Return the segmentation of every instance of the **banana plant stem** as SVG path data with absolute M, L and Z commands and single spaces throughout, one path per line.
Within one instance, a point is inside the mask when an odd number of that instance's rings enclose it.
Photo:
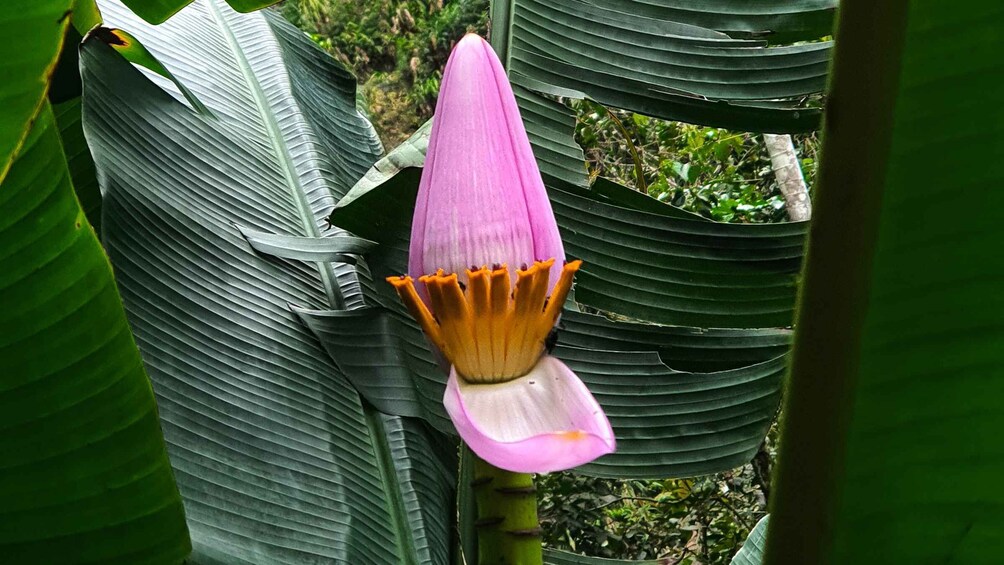
M 478 565 L 542 565 L 541 530 L 538 523 L 536 493 L 532 475 L 507 471 L 491 465 L 472 454 L 474 474 L 471 484 L 477 507 Z

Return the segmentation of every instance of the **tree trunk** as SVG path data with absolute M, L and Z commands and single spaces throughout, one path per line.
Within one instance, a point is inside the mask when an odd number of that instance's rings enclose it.
M 801 221 L 808 220 L 811 215 L 811 204 L 807 188 L 790 135 L 763 134 L 764 140 L 770 156 L 774 173 L 786 204 L 786 210 L 791 221 Z

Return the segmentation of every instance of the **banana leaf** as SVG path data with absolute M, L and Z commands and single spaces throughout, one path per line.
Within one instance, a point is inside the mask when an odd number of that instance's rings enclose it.
M 5 111 L 0 112 L 0 182 L 4 179 L 20 146 L 28 136 L 32 119 L 41 111 L 49 85 L 49 78 L 58 61 L 64 33 L 69 24 L 69 11 L 73 0 L 8 0 L 0 10 L 0 31 L 8 40 L 8 53 L 0 61 L 0 76 L 3 80 L 0 90 L 0 100 Z
M 1004 179 L 1004 83 L 1001 79 L 1004 11 L 998 2 L 842 2 L 823 153 L 797 326 L 765 564 L 919 563 L 997 563 L 1004 548 L 1004 493 L 994 485 L 1004 473 L 1004 413 L 1000 406 L 1004 391 L 1004 266 L 1000 253 L 1004 224 L 999 220 Z M 966 203 L 956 209 L 945 208 L 948 202 Z
M 98 235 L 100 233 L 101 196 L 93 160 L 90 154 L 81 124 L 81 102 L 79 97 L 52 106 L 59 130 L 62 145 L 66 156 L 74 190 L 87 219 Z
M 769 515 L 760 519 L 754 527 L 740 549 L 732 559 L 731 565 L 761 565 L 766 541 L 766 537 L 769 520 Z
M 706 25 L 735 29 L 740 14 L 751 16 L 745 23 L 747 35 L 759 25 L 805 16 L 801 28 L 815 40 L 828 33 L 827 22 L 832 15 L 833 3 L 805 2 L 785 8 L 774 3 L 757 7 L 725 1 L 734 16 L 730 22 L 727 14 L 717 20 L 711 7 L 623 0 L 613 3 L 578 0 L 512 0 L 495 3 L 493 41 L 514 83 L 549 95 L 593 99 L 604 104 L 661 118 L 742 130 L 787 133 L 817 129 L 821 110 L 807 101 L 823 92 L 831 47 L 827 40 L 768 47 L 763 41 L 733 38 Z
M 376 159 L 381 149 L 370 124 L 355 109 L 355 79 L 303 34 L 271 13 L 237 14 L 220 0 L 199 0 L 160 26 L 148 26 L 118 2 L 100 2 L 107 25 L 129 30 L 209 111 L 193 109 L 173 82 L 136 68 L 94 34 L 82 44 L 83 126 L 102 185 L 102 237 L 118 276 L 126 311 L 153 381 L 171 460 L 185 505 L 194 548 L 191 564 L 358 562 L 363 563 L 450 563 L 457 443 L 417 421 L 385 416 L 364 401 L 290 308 L 290 304 L 320 308 L 356 308 L 364 305 L 357 270 L 349 264 L 268 256 L 251 244 L 290 248 L 306 237 L 339 237 L 324 221 L 334 202 Z
M 0 408 L 0 560 L 6 563 L 115 564 L 177 564 L 191 551 L 182 503 L 170 467 L 151 386 L 127 322 L 108 260 L 76 199 L 51 108 L 45 102 L 0 189 Z

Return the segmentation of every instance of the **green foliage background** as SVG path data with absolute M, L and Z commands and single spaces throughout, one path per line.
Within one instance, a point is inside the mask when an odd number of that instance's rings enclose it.
M 608 177 L 628 186 L 639 187 L 634 158 L 630 148 L 632 144 L 640 159 L 645 188 L 650 196 L 691 210 L 714 220 L 728 222 L 774 222 L 787 220 L 784 201 L 772 171 L 770 157 L 760 135 L 662 120 L 616 109 L 610 109 L 589 100 L 573 103 L 577 116 L 576 139 L 583 148 L 591 175 Z M 819 144 L 818 133 L 793 135 L 803 173 L 810 186 L 815 176 Z M 620 122 L 628 137 L 623 135 L 615 120 Z
M 538 480 L 540 511 L 547 546 L 595 556 L 626 559 L 668 558 L 670 563 L 693 565 L 728 563 L 766 509 L 776 434 L 774 427 L 754 463 L 720 475 L 661 481 L 610 480 L 559 472 Z M 589 175 L 610 178 L 628 186 L 640 187 L 659 200 L 673 203 L 721 222 L 773 222 L 788 219 L 763 141 L 760 135 L 668 121 L 610 108 L 588 100 L 568 102 L 577 115 L 576 139 L 584 151 Z M 283 6 L 284 16 L 312 36 L 314 41 L 354 71 L 361 85 L 359 107 L 370 117 L 386 149 L 395 147 L 432 116 L 443 68 L 453 45 L 468 31 L 488 35 L 488 0 L 288 0 Z M 806 181 L 811 186 L 815 176 L 819 142 L 817 134 L 795 135 L 794 140 Z M 644 182 L 636 176 L 639 164 Z
M 432 116 L 444 65 L 455 41 L 469 31 L 485 35 L 487 30 L 489 0 L 372 0 L 294 0 L 283 4 L 283 14 L 293 23 L 309 33 L 315 42 L 353 70 L 358 78 L 364 100 L 361 105 L 371 118 L 385 146 L 392 149 Z
M 360 106 L 370 117 L 386 148 L 394 148 L 432 116 L 443 68 L 453 44 L 468 31 L 488 35 L 488 0 L 377 0 L 297 0 L 284 3 L 283 15 L 307 32 L 321 46 L 354 71 L 362 86 Z M 628 186 L 639 186 L 631 145 L 638 153 L 647 192 L 653 196 L 722 222 L 774 222 L 787 220 L 783 200 L 772 171 L 769 156 L 760 135 L 668 121 L 614 109 L 587 100 L 570 103 L 577 114 L 576 138 L 584 150 L 590 175 L 608 177 Z M 807 182 L 811 186 L 818 160 L 819 136 L 814 133 L 793 136 Z

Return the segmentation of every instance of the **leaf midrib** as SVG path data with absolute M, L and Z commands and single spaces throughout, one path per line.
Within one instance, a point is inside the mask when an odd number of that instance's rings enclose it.
M 294 166 L 291 154 L 259 81 L 236 36 L 216 4 L 216 0 L 208 0 L 209 9 L 234 55 L 242 75 L 249 89 L 267 132 L 272 147 L 296 206 L 298 215 L 306 235 L 312 237 L 321 237 L 309 205 L 305 191 Z M 403 562 L 409 565 L 418 563 L 407 514 L 399 483 L 387 443 L 386 433 L 374 408 L 363 401 L 362 406 L 367 427 L 374 443 L 374 459 L 388 498 L 388 510 L 394 522 L 394 532 Z M 345 302 L 330 263 L 318 262 L 317 266 L 330 306 L 335 309 L 345 309 Z
M 208 0 L 207 4 L 212 15 L 232 52 L 240 70 L 251 93 L 256 107 L 268 134 L 270 144 L 276 157 L 294 201 L 297 213 L 306 235 L 312 237 L 320 237 L 320 233 L 313 216 L 305 191 L 295 168 L 288 146 L 265 94 L 236 36 L 218 7 L 215 0 Z M 341 309 L 345 307 L 344 299 L 339 287 L 331 265 L 327 263 L 316 263 L 327 297 L 332 308 Z

